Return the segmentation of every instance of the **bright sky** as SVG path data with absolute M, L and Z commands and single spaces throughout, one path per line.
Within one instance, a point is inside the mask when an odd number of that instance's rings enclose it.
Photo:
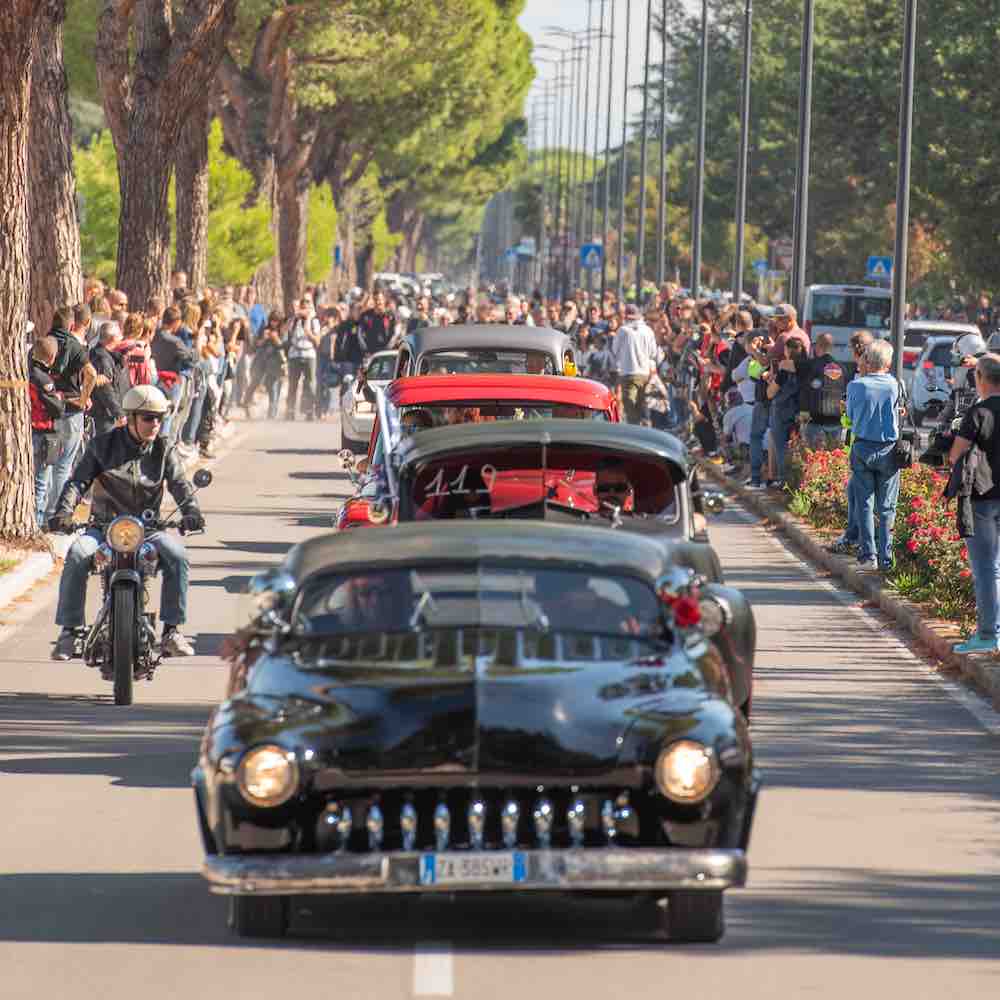
M 546 37 L 545 28 L 555 26 L 575 31 L 586 31 L 589 6 L 592 11 L 592 25 L 595 29 L 600 23 L 602 0 L 529 0 L 519 22 L 532 37 L 536 44 L 564 45 L 569 42 L 556 36 Z M 620 143 L 623 117 L 625 18 L 627 0 L 604 0 L 607 31 L 613 1 L 616 8 L 615 77 L 613 90 L 612 145 Z M 643 72 L 647 0 L 631 0 L 631 48 L 629 60 L 629 87 L 641 82 Z M 607 104 L 607 68 L 608 46 L 605 40 L 603 62 L 601 108 L 599 114 L 601 147 L 604 141 Z M 593 107 L 596 95 L 597 69 L 596 65 L 597 41 L 595 37 L 591 60 L 591 78 L 590 99 Z M 634 118 L 641 106 L 639 95 L 633 91 L 630 96 L 629 116 Z M 557 67 L 539 63 L 539 77 L 552 77 Z M 654 36 L 650 62 L 658 63 L 660 59 L 658 41 Z M 592 148 L 594 115 L 592 110 L 588 144 Z M 558 57 L 557 53 L 546 51 L 537 53 L 542 58 Z M 527 110 L 531 112 L 530 96 Z

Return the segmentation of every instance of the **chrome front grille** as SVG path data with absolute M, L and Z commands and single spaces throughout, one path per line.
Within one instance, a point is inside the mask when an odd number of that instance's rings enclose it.
M 468 788 L 392 790 L 329 800 L 322 808 L 314 826 L 315 850 L 323 851 L 497 850 L 645 845 L 662 844 L 661 825 L 645 793 L 614 788 L 603 789 L 549 788 L 531 790 Z

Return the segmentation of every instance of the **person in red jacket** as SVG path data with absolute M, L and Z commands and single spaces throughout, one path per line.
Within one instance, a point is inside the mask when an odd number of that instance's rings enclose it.
M 29 389 L 31 412 L 32 440 L 35 474 L 35 501 L 36 519 L 39 529 L 44 529 L 46 508 L 52 466 L 58 457 L 60 448 L 56 422 L 65 412 L 65 402 L 60 392 L 56 389 L 51 370 L 59 351 L 59 345 L 55 338 L 48 336 L 37 339 L 33 344 L 29 370 Z

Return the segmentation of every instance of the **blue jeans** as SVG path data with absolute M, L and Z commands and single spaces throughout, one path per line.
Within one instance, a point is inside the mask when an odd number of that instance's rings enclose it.
M 268 398 L 268 419 L 275 420 L 278 418 L 279 408 L 283 384 L 283 378 L 276 376 L 266 383 L 266 387 Z
M 58 433 L 61 446 L 61 453 L 59 458 L 51 468 L 51 489 L 47 498 L 47 512 L 50 516 L 54 511 L 61 493 L 73 470 L 81 448 L 84 430 L 84 413 L 80 412 L 69 413 L 57 421 Z
M 856 519 L 860 531 L 858 559 L 865 562 L 875 557 L 882 568 L 892 565 L 892 535 L 899 490 L 900 478 L 893 454 L 895 442 L 870 442 L 856 439 L 851 449 L 851 466 L 852 474 L 849 486 L 853 491 L 852 501 L 853 505 L 852 514 Z M 876 545 L 874 516 L 878 515 L 878 537 Z
M 965 539 L 974 582 L 977 616 L 977 632 L 980 637 L 994 640 L 1000 637 L 1000 538 L 1000 500 L 973 500 L 974 535 Z
M 771 408 L 769 402 L 754 402 L 752 413 L 750 448 L 751 480 L 753 484 L 760 484 L 763 461 L 764 439 L 769 425 Z
M 192 398 L 186 421 L 180 433 L 180 439 L 187 446 L 193 446 L 197 438 L 203 412 L 208 396 L 208 379 L 214 377 L 209 373 L 203 371 L 200 381 L 200 388 L 196 395 Z
M 817 450 L 832 451 L 843 447 L 844 433 L 843 428 L 837 424 L 822 424 L 809 422 L 801 426 L 801 431 L 805 445 L 811 450 Z
M 34 483 L 36 520 L 39 530 L 44 530 L 46 525 L 46 507 L 49 494 L 49 486 L 52 466 L 44 464 L 49 445 L 48 439 L 53 436 L 32 431 L 32 438 L 34 465 Z
M 770 408 L 770 417 L 769 424 L 774 451 L 775 473 L 778 481 L 783 483 L 785 479 L 785 462 L 789 439 L 795 426 L 795 410 L 788 410 L 783 407 L 772 404 Z
M 55 623 L 65 628 L 77 628 L 85 625 L 85 607 L 87 584 L 93 557 L 103 539 L 103 531 L 91 526 L 84 534 L 78 536 L 67 553 L 60 581 Z M 186 620 L 189 562 L 184 545 L 179 539 L 164 532 L 154 532 L 146 537 L 156 548 L 160 559 L 159 566 L 162 577 L 160 618 L 164 625 L 182 625 Z

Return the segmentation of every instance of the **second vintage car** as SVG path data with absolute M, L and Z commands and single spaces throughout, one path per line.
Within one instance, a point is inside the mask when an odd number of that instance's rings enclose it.
M 319 537 L 294 547 L 280 567 L 252 581 L 257 616 L 243 635 L 252 637 L 233 663 L 229 695 L 210 718 L 193 778 L 205 860 L 203 873 L 213 891 L 231 896 L 231 925 L 243 936 L 277 936 L 294 923 L 296 898 L 316 894 L 444 894 L 460 905 L 469 893 L 584 893 L 635 898 L 661 918 L 674 941 L 716 941 L 724 932 L 723 891 L 746 882 L 748 849 L 758 787 L 748 723 L 734 701 L 728 675 L 709 637 L 719 620 L 714 598 L 698 591 L 691 572 L 672 563 L 668 548 L 651 538 L 553 524 L 450 522 Z

